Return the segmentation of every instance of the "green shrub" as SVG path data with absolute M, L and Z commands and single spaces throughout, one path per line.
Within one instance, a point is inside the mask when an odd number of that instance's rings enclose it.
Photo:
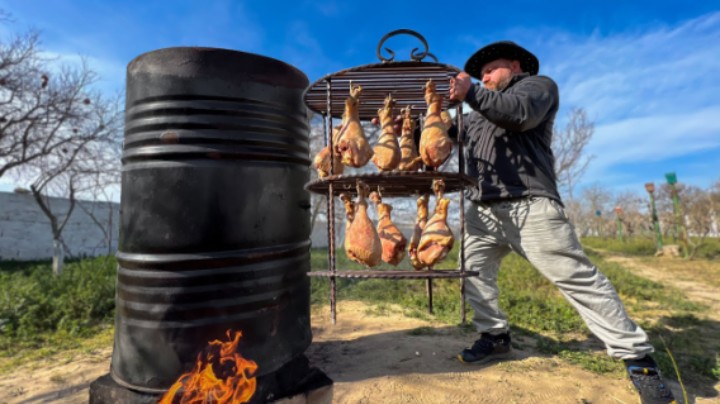
M 692 241 L 698 244 L 697 250 L 695 253 L 694 258 L 703 259 L 710 259 L 708 260 L 720 259 L 720 238 L 713 238 L 707 237 L 701 243 L 700 240 L 695 238 L 691 238 L 691 242 Z
M 4 266 L 0 274 L 0 349 L 4 350 L 14 345 L 33 346 L 40 344 L 47 339 L 49 334 L 58 334 L 81 337 L 91 335 L 99 325 L 112 323 L 114 316 L 115 279 L 116 275 L 114 258 L 103 258 L 66 262 L 61 276 L 53 276 L 50 264 L 30 263 L 24 266 L 16 264 Z

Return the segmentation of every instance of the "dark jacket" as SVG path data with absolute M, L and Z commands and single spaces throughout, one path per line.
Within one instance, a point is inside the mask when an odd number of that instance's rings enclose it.
M 487 90 L 479 84 L 473 84 L 464 101 L 474 110 L 464 116 L 463 135 L 466 159 L 465 173 L 478 179 L 479 187 L 468 191 L 468 198 L 475 201 L 489 201 L 527 196 L 544 196 L 560 201 L 554 170 L 554 159 L 551 144 L 554 121 L 559 105 L 559 95 L 556 83 L 548 77 L 523 74 L 514 77 L 506 89 L 499 91 Z M 451 135 L 457 135 L 457 131 L 451 131 Z

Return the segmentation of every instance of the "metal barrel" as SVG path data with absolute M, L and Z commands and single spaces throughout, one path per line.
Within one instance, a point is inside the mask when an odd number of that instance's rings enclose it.
M 226 340 L 227 329 L 243 332 L 239 348 L 241 355 L 258 363 L 258 376 L 269 374 L 305 352 L 311 341 L 309 314 L 309 280 L 305 274 L 310 268 L 310 196 L 302 187 L 309 179 L 309 125 L 302 95 L 309 82 L 302 72 L 284 62 L 259 55 L 215 48 L 182 47 L 162 49 L 143 54 L 129 63 L 127 70 L 126 122 L 124 142 L 116 304 L 116 325 L 111 374 L 116 383 L 141 392 L 158 393 L 170 387 L 182 373 L 192 369 L 200 352 L 212 339 Z

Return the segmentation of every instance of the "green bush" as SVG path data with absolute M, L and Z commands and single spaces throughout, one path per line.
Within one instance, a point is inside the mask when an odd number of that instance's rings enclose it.
M 0 349 L 4 350 L 14 345 L 32 346 L 40 344 L 47 339 L 48 335 L 58 333 L 70 336 L 88 336 L 96 330 L 98 325 L 112 323 L 114 316 L 115 275 L 115 259 L 103 257 L 66 263 L 61 276 L 54 276 L 49 263 L 9 264 L 3 263 L 3 269 L 0 273 Z
M 720 238 L 713 238 L 707 237 L 701 243 L 700 240 L 695 238 L 690 238 L 694 243 L 698 244 L 697 250 L 695 253 L 694 258 L 703 259 L 710 259 L 708 260 L 720 259 Z

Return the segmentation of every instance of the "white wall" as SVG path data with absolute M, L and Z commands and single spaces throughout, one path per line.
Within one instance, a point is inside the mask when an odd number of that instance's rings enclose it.
M 0 260 L 31 260 L 52 258 L 52 233 L 49 220 L 41 210 L 30 193 L 16 193 L 0 192 Z M 73 256 L 95 256 L 108 254 L 108 241 L 102 230 L 78 204 L 81 204 L 99 220 L 106 229 L 111 229 L 111 253 L 116 253 L 119 219 L 119 203 L 78 201 L 69 220 L 63 231 L 63 238 Z M 61 198 L 50 198 L 50 207 L 53 212 L 66 212 L 69 206 L 69 200 Z

